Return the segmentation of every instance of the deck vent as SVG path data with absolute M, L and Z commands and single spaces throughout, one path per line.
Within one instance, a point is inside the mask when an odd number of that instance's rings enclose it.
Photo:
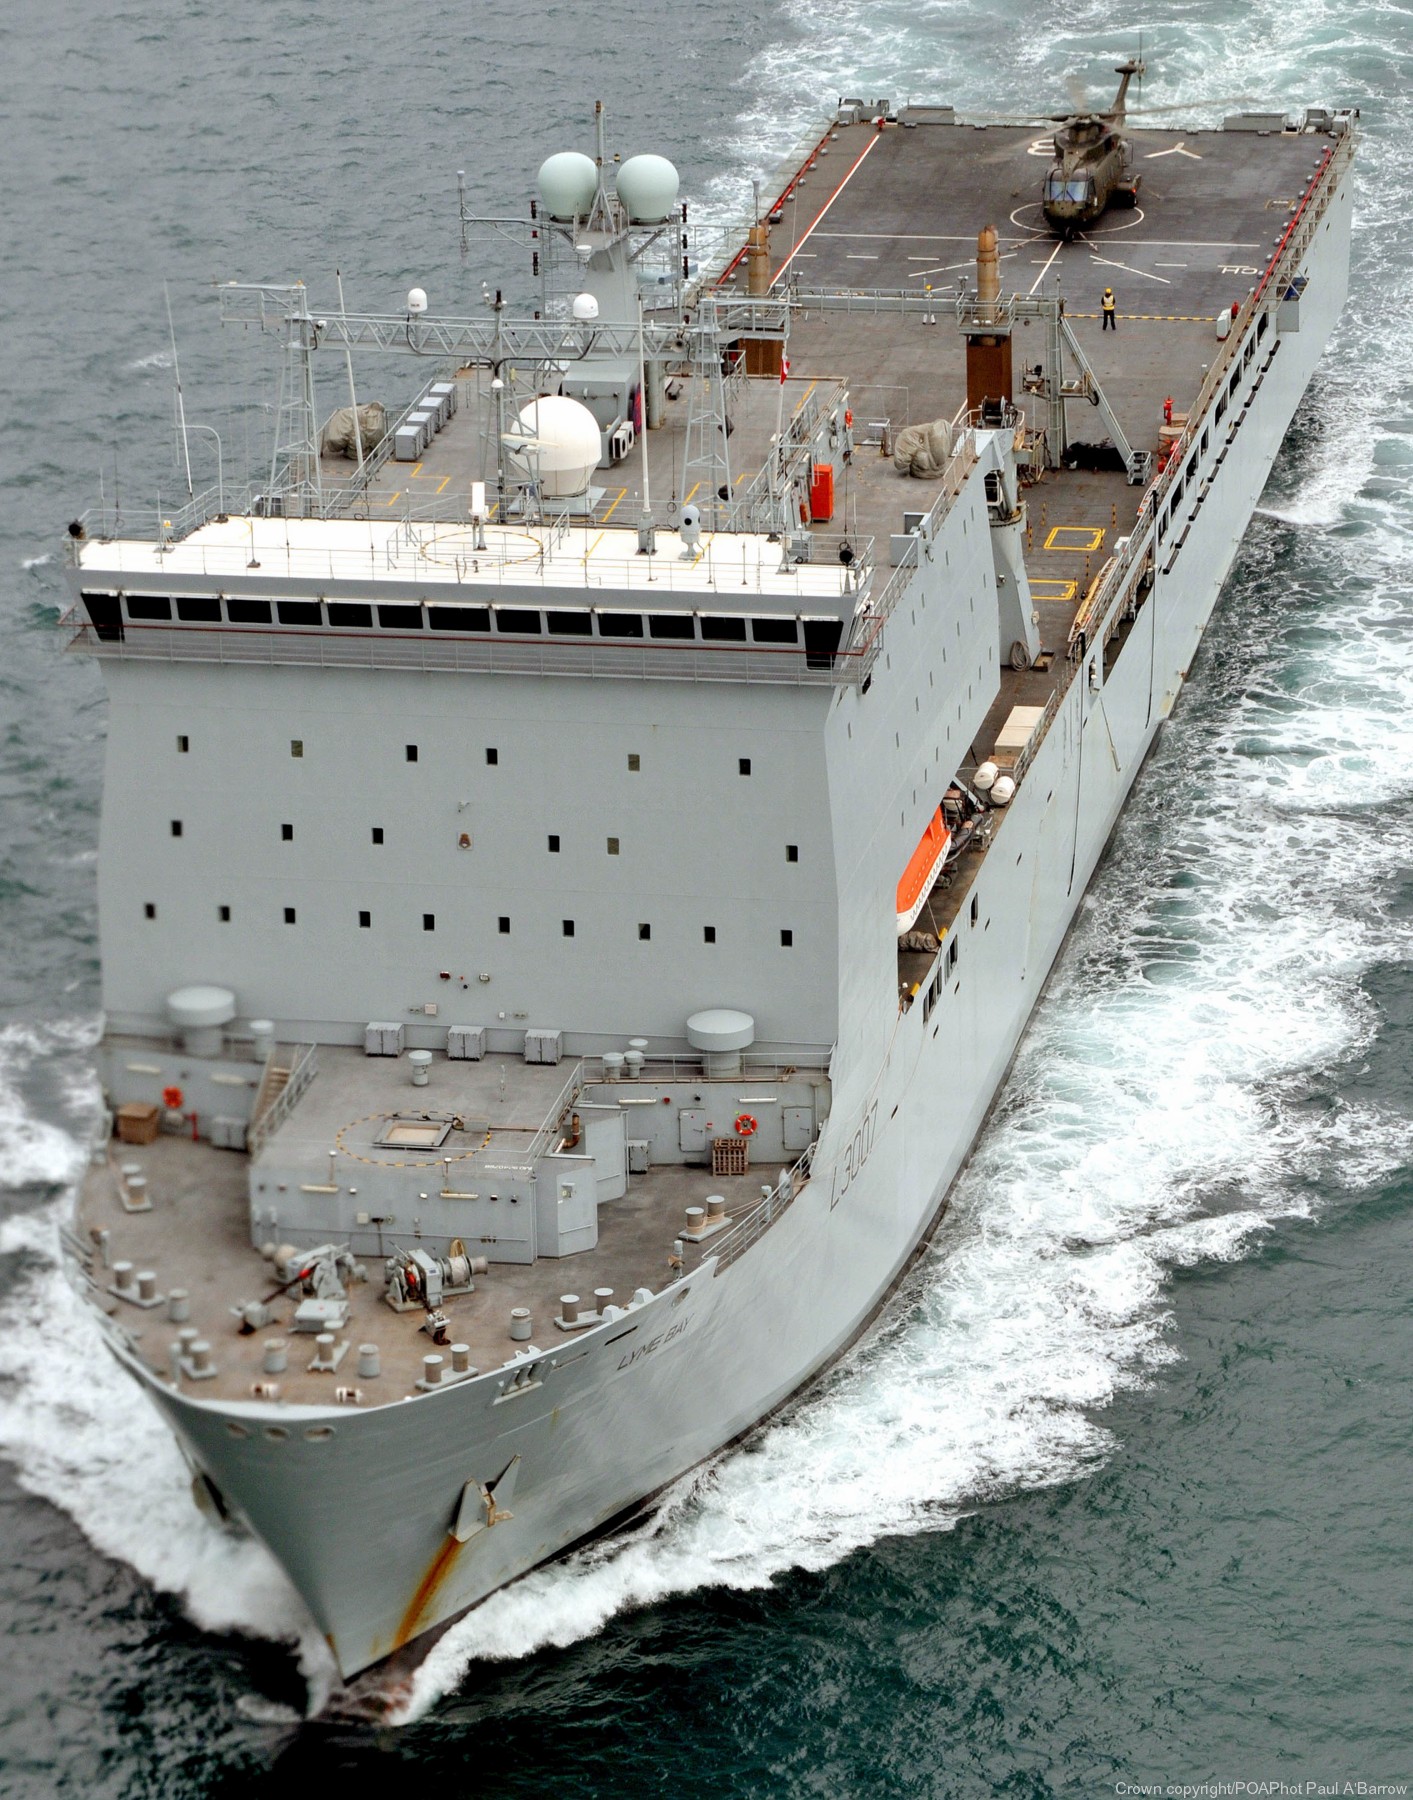
M 738 1076 L 741 1072 L 741 1051 L 751 1045 L 755 1038 L 755 1022 L 751 1015 L 733 1009 L 718 1008 L 705 1010 L 692 1015 L 687 1022 L 688 1044 L 702 1052 L 705 1072 L 711 1078 Z
M 171 992 L 165 1001 L 168 1019 L 179 1035 L 183 1049 L 190 1056 L 212 1057 L 220 1055 L 223 1045 L 223 1027 L 236 1017 L 236 1001 L 233 991 L 220 986 L 194 985 Z

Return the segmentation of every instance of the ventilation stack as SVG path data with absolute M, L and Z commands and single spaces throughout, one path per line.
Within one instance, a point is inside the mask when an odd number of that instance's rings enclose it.
M 763 299 L 769 295 L 771 285 L 770 268 L 769 225 L 763 220 L 758 220 L 749 230 L 747 253 L 747 293 L 751 299 Z M 749 337 L 745 343 L 745 363 L 747 376 L 770 376 L 780 378 L 784 345 L 780 340 Z
M 979 233 L 977 243 L 977 291 L 974 305 L 970 307 L 965 328 L 967 403 L 968 411 L 983 410 L 987 404 L 1011 403 L 1013 390 L 1011 327 L 1000 294 L 998 238 L 995 227 L 988 225 Z

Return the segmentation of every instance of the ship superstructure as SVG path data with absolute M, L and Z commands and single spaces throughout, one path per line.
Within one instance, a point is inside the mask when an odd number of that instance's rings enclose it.
M 322 312 L 301 287 L 222 289 L 229 315 L 279 332 L 284 363 L 271 465 L 251 488 L 205 496 L 143 535 L 101 511 L 71 528 L 72 648 L 98 658 L 111 698 L 99 894 L 108 1030 L 99 1057 L 114 1124 L 85 1183 L 69 1248 L 114 1350 L 172 1423 L 202 1499 L 271 1547 L 351 1675 L 614 1519 L 758 1421 L 836 1355 L 873 1315 L 931 1224 L 984 1118 L 1137 769 L 1178 692 L 1274 456 L 1344 300 L 1354 131 L 1348 114 L 1240 115 L 1219 131 L 1130 132 L 1134 160 L 1161 159 L 1163 193 L 1061 245 L 1029 201 L 1038 126 L 965 123 L 949 110 L 847 101 L 723 251 L 694 236 L 663 158 L 551 157 L 523 232 L 540 293 L 531 314 L 441 319 L 415 287 L 398 316 Z M 315 372 L 328 354 L 414 353 L 423 378 L 405 406 L 378 417 L 356 385 L 330 420 Z M 1123 292 L 1117 332 L 1099 333 L 1098 292 Z

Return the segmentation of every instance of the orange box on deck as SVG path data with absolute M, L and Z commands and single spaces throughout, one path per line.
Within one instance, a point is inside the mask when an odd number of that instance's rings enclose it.
M 834 469 L 832 464 L 813 464 L 811 474 L 810 502 L 811 520 L 815 523 L 826 523 L 832 520 L 834 509 Z
M 124 1144 L 143 1145 L 155 1142 L 158 1135 L 160 1116 L 159 1109 L 154 1103 L 130 1102 L 117 1107 L 115 1120 L 118 1138 Z

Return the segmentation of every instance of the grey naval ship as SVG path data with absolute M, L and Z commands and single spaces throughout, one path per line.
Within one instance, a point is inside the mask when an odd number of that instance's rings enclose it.
M 1128 129 L 1110 204 L 1051 229 L 1053 124 L 845 98 L 731 228 L 690 217 L 666 157 L 595 150 L 550 155 L 523 216 L 460 223 L 514 238 L 529 281 L 523 311 L 490 288 L 479 316 L 447 316 L 416 286 L 387 313 L 354 313 L 295 284 L 221 286 L 223 318 L 268 337 L 280 394 L 258 478 L 149 515 L 101 503 L 69 526 L 67 648 L 98 660 L 110 702 L 99 870 L 106 1114 L 65 1235 L 66 1259 L 114 1355 L 164 1416 L 190 1465 L 196 1502 L 268 1546 L 351 1678 L 635 1509 L 776 1409 L 861 1333 L 925 1241 L 983 1123 L 1136 773 L 1181 690 L 1237 547 L 1346 295 L 1356 113 L 1316 109 L 1228 116 L 1221 128 Z M 412 358 L 400 400 L 384 397 L 393 354 Z

